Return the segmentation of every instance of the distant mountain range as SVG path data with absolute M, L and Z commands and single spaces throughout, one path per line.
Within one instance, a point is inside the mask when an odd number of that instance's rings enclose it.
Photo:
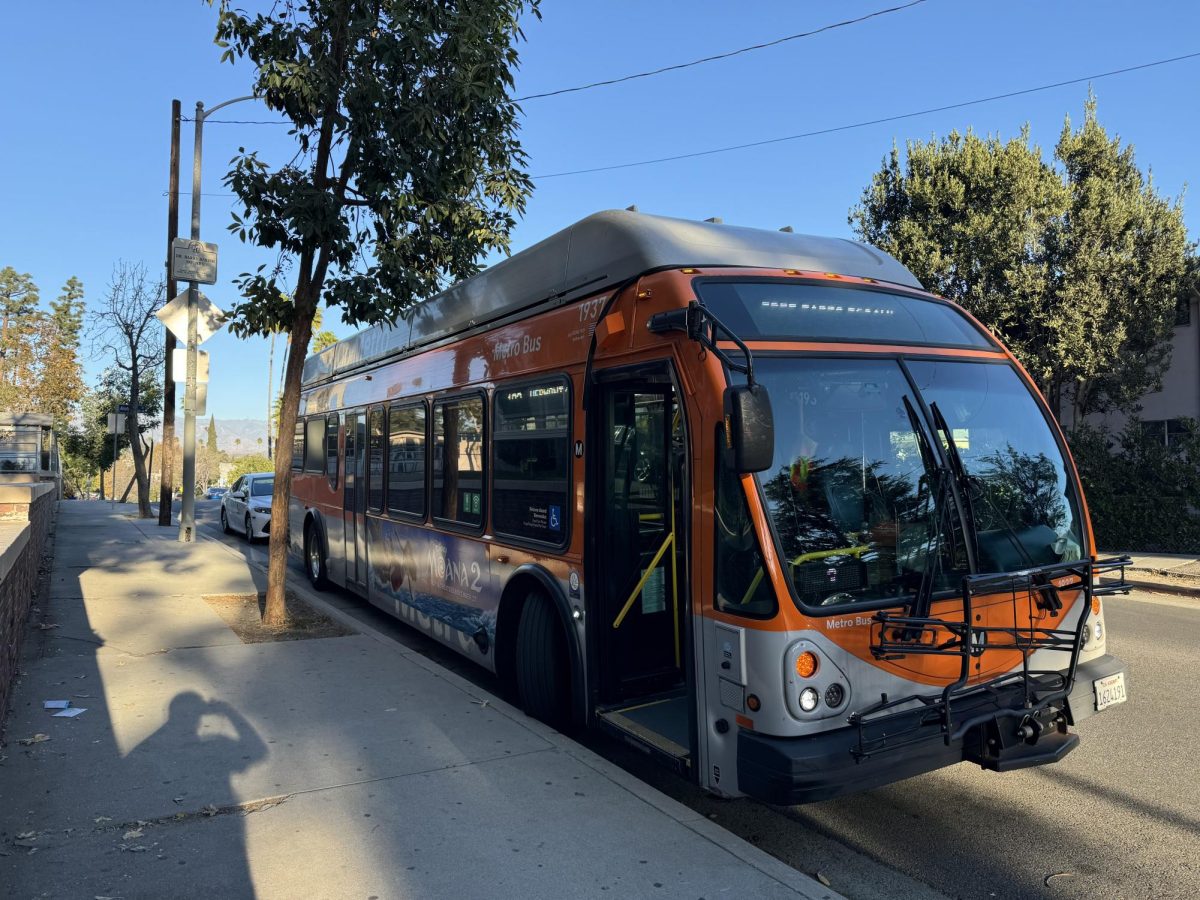
M 220 419 L 214 417 L 216 427 L 218 449 L 234 456 L 259 453 L 266 455 L 267 424 L 264 420 L 248 419 Z M 209 416 L 205 416 L 197 420 L 197 444 L 201 445 L 207 442 Z M 160 424 L 146 433 L 156 444 L 162 440 L 162 428 Z M 181 410 L 176 417 L 176 435 L 182 441 L 183 419 Z
M 217 442 L 219 450 L 236 455 L 255 453 L 266 453 L 267 424 L 264 420 L 248 419 L 224 419 L 214 418 L 217 435 Z M 204 417 L 197 422 L 197 441 L 207 441 L 209 417 Z

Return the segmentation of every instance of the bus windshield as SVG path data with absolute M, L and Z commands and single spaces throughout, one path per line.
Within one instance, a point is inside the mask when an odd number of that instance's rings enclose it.
M 805 606 L 901 603 L 921 590 L 957 592 L 971 565 L 949 470 L 942 462 L 923 410 L 934 402 L 945 418 L 963 464 L 976 530 L 980 571 L 1001 571 L 1080 557 L 1078 505 L 1056 444 L 1032 395 L 1008 365 L 909 362 L 919 393 L 897 360 L 770 357 L 757 360 L 756 375 L 770 392 L 776 426 L 775 468 L 759 475 L 769 515 L 799 600 Z

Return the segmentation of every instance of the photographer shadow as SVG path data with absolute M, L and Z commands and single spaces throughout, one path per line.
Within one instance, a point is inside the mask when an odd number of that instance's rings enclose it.
M 246 848 L 244 817 L 231 779 L 266 759 L 269 753 L 266 744 L 245 717 L 225 701 L 206 699 L 193 690 L 177 694 L 171 701 L 167 721 L 132 750 L 124 761 L 143 778 L 143 789 L 170 791 L 172 801 L 178 804 L 181 814 L 161 823 L 171 826 L 154 832 L 164 851 L 185 851 L 180 865 L 197 865 L 203 869 L 204 880 L 215 896 L 253 898 L 255 894 Z

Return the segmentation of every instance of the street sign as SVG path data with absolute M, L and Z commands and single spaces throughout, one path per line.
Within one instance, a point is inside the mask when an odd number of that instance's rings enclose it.
M 176 382 L 185 382 L 187 378 L 187 349 L 173 349 L 172 354 L 172 374 Z M 196 370 L 196 380 L 198 385 L 207 384 L 209 380 L 209 354 L 205 351 L 197 351 Z
M 176 337 L 179 342 L 186 345 L 188 332 L 187 290 L 185 290 L 162 307 L 155 315 Z M 198 300 L 197 307 L 197 343 L 203 343 L 224 325 L 225 313 L 201 292 L 197 291 Z
M 214 284 L 217 280 L 217 245 L 201 241 L 182 238 L 176 238 L 171 244 L 170 276 L 172 280 L 187 281 L 206 284 Z
M 119 413 L 109 413 L 107 416 L 107 434 L 115 435 L 124 433 L 126 429 L 126 416 L 124 412 Z M 127 410 L 127 406 L 122 404 L 121 409 Z
M 195 416 L 203 416 L 207 414 L 207 383 L 198 383 L 196 386 L 196 403 Z
M 127 414 L 129 411 L 129 404 L 119 404 L 117 408 L 117 412 L 123 414 Z

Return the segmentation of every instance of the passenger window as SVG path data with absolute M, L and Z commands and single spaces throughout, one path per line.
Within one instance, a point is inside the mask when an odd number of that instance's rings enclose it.
M 426 407 L 422 404 L 417 406 L 391 407 L 389 411 L 388 511 L 423 517 L 425 510 L 425 479 Z
M 551 382 L 510 388 L 498 387 L 494 395 L 493 452 L 493 526 L 497 532 L 558 545 L 565 541 L 567 534 L 566 513 L 568 509 L 570 453 L 569 393 L 566 381 L 556 380 Z
M 326 424 L 326 449 L 325 470 L 331 488 L 336 488 L 338 475 L 338 451 L 339 417 L 335 414 L 328 416 Z
M 385 494 L 384 473 L 384 448 L 385 444 L 384 411 L 381 407 L 369 411 L 368 424 L 369 429 L 368 442 L 368 508 L 374 512 L 382 512 Z
M 483 522 L 484 438 L 483 402 L 480 397 L 465 397 L 433 404 L 433 435 L 434 445 L 433 462 L 432 506 L 435 517 L 471 526 L 481 526 Z
M 303 419 L 299 419 L 296 423 L 294 433 L 292 455 L 292 470 L 302 470 L 304 465 L 305 445 L 305 428 Z
M 749 512 L 744 490 L 739 475 L 723 462 L 718 453 L 716 479 L 716 499 L 714 511 L 714 526 L 716 534 L 716 580 L 715 607 L 722 612 L 757 618 L 769 618 L 777 611 L 776 597 L 761 552 Z M 725 446 L 724 429 L 718 425 L 716 447 Z
M 320 473 L 325 470 L 325 460 L 323 456 L 325 447 L 325 418 L 314 417 L 306 420 L 305 425 L 305 471 Z

